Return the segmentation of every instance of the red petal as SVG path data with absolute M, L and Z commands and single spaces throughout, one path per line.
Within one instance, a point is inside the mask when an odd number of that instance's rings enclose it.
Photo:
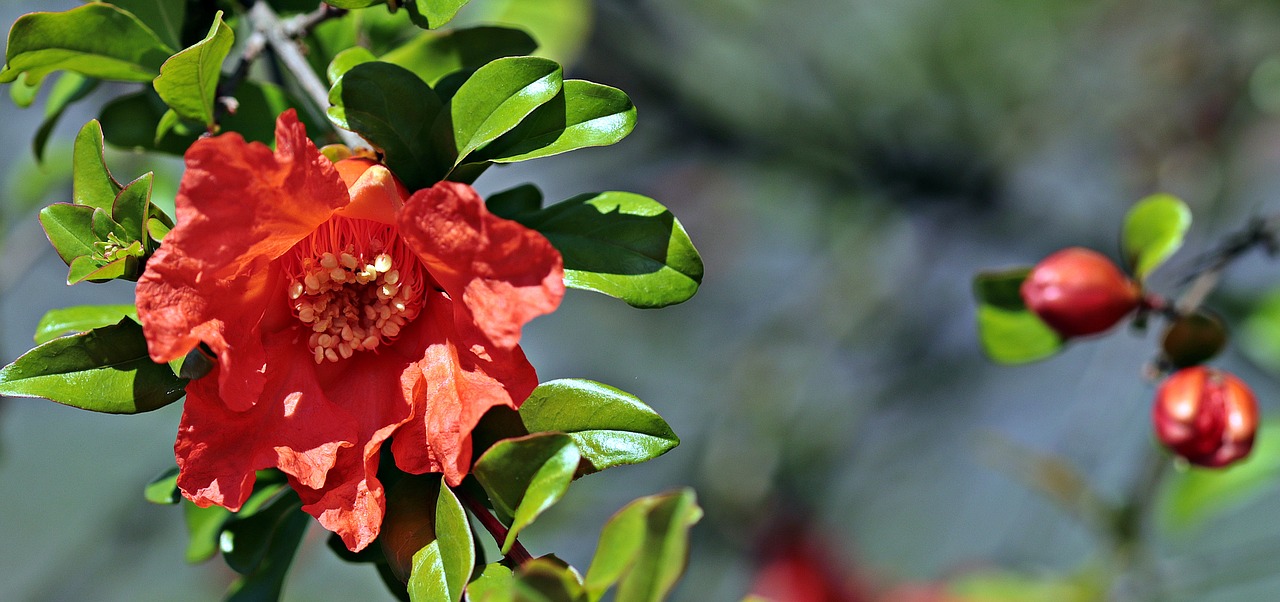
M 422 378 L 420 396 L 414 405 L 415 415 L 396 432 L 391 446 L 397 466 L 408 473 L 443 472 L 446 480 L 452 486 L 458 485 L 469 471 L 471 460 L 471 432 L 487 409 L 500 405 L 516 408 L 537 386 L 537 373 L 519 348 L 507 349 L 486 345 L 482 338 L 459 331 L 453 319 L 455 303 L 438 293 L 433 293 L 415 323 L 424 325 L 429 336 L 422 361 L 418 365 Z
M 319 153 L 292 111 L 282 114 L 277 123 L 277 149 L 274 154 L 263 144 L 246 142 L 235 133 L 199 140 L 186 152 L 187 167 L 176 200 L 178 224 L 150 260 L 137 288 L 137 304 L 152 359 L 161 362 L 181 358 L 203 340 L 220 357 L 220 397 L 233 409 L 245 409 L 256 403 L 264 381 L 265 354 L 262 347 L 260 322 L 265 308 L 264 298 L 284 285 L 267 266 L 350 201 L 345 186 L 330 162 Z
M 461 328 L 476 326 L 493 345 L 510 349 L 517 345 L 522 325 L 537 316 L 554 311 L 564 293 L 562 257 L 541 234 L 516 222 L 497 217 L 487 210 L 481 197 L 468 185 L 441 181 L 431 188 L 416 192 L 406 202 L 399 218 L 401 235 L 424 262 L 433 277 L 455 301 L 455 319 Z
M 391 173 L 385 166 L 364 158 L 351 158 L 338 162 L 335 167 L 348 188 L 351 200 L 350 204 L 337 213 L 348 218 L 366 219 L 389 225 L 396 225 L 396 216 L 409 195 L 406 188 Z

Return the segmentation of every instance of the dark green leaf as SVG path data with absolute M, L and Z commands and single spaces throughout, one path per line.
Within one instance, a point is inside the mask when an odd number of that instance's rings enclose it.
M 257 511 L 243 516 L 237 515 L 227 521 L 220 534 L 219 546 L 227 565 L 238 573 L 249 574 L 258 568 L 266 557 L 271 544 L 281 530 L 295 514 L 301 513 L 301 502 L 291 489 L 284 495 L 279 496 Z
M 154 79 L 153 86 L 160 97 L 178 116 L 210 126 L 214 125 L 214 101 L 222 64 L 229 53 L 234 41 L 232 30 L 223 22 L 220 11 L 216 16 L 207 36 L 202 40 L 174 55 L 162 64 L 159 76 Z
M 703 517 L 692 490 L 684 490 L 641 498 L 629 504 L 612 517 L 604 528 L 584 584 L 590 600 L 598 601 L 613 584 L 619 583 L 616 602 L 656 602 L 664 599 L 682 574 L 688 559 L 688 530 Z
M 530 432 L 558 431 L 570 435 L 585 460 L 589 461 L 594 471 L 621 465 L 641 463 L 661 455 L 678 445 L 679 439 L 660 416 L 634 396 L 612 387 L 588 380 L 564 379 L 540 384 L 519 409 L 519 414 Z
M 73 150 L 73 203 L 110 210 L 118 193 L 122 190 L 122 186 L 113 178 L 105 162 L 103 129 L 97 120 L 91 120 L 82 127 L 76 137 Z
M 326 3 L 336 8 L 351 9 L 364 8 L 381 4 L 384 4 L 386 0 L 326 0 Z
M 453 19 L 456 14 L 470 0 L 405 0 L 405 7 L 413 23 L 425 29 L 434 29 L 440 27 Z
M 327 110 L 327 114 L 333 123 L 345 129 L 351 129 L 345 114 L 345 106 L 342 100 L 342 79 L 346 72 L 357 65 L 378 60 L 375 56 L 365 48 L 357 46 L 342 51 L 337 54 L 326 70 L 331 86 L 328 98 L 331 105 Z
M 181 156 L 195 139 L 194 135 L 184 136 L 170 129 L 157 140 L 158 124 L 169 110 L 152 90 L 116 97 L 103 107 L 100 119 L 105 140 L 114 146 L 131 150 L 157 151 Z
M 441 111 L 440 99 L 421 79 L 401 67 L 382 62 L 370 62 L 353 66 L 343 77 L 342 100 L 347 121 L 351 129 L 384 152 L 386 163 L 411 191 L 427 187 L 439 180 L 447 166 L 441 166 L 431 151 L 429 137 L 433 121 Z
M 177 486 L 178 469 L 175 465 L 167 470 L 147 484 L 144 490 L 144 498 L 149 502 L 156 504 L 169 505 L 178 504 L 182 499 L 181 493 Z
M 193 564 L 205 561 L 217 554 L 219 547 L 219 537 L 223 525 L 232 516 L 231 512 L 220 506 L 210 506 L 206 508 L 201 508 L 188 501 L 183 504 L 185 520 L 188 532 L 188 545 L 185 552 L 185 561 Z
M 463 593 L 475 563 L 475 547 L 467 517 L 460 503 L 449 487 L 441 485 L 438 489 L 439 493 L 435 505 L 435 540 L 416 552 L 413 557 L 413 568 L 408 584 L 409 598 L 416 602 L 457 602 L 462 599 Z
M 184 396 L 185 381 L 177 378 L 167 365 L 153 363 L 148 355 L 146 342 L 140 326 L 131 319 L 123 319 L 117 325 L 98 328 L 83 334 L 55 339 L 39 346 L 23 355 L 0 371 L 0 394 L 23 397 L 43 397 L 56 402 L 88 410 L 110 413 L 136 413 L 158 409 Z
M 21 72 L 26 72 L 29 82 L 34 83 L 52 71 L 64 69 L 101 79 L 143 82 L 150 81 L 159 74 L 160 66 L 174 51 L 132 14 L 109 4 L 92 3 L 64 12 L 40 12 L 24 15 L 15 22 L 10 31 L 6 53 L 7 66 L 0 73 L 0 82 L 12 82 Z
M 433 87 L 445 76 L 453 73 L 473 71 L 494 60 L 505 57 L 524 56 L 533 52 L 538 44 L 523 30 L 499 27 L 475 27 L 471 28 L 436 32 L 424 32 L 382 56 L 381 60 L 401 66 L 411 71 Z
M 300 511 L 296 511 L 287 515 L 270 542 L 263 560 L 253 572 L 240 578 L 231 585 L 224 599 L 227 602 L 274 602 L 278 600 L 283 590 L 284 582 L 293 559 L 310 522 L 310 516 Z
M 170 0 L 111 0 L 111 3 L 130 12 L 154 31 L 163 42 L 174 49 L 182 46 L 181 38 L 187 2 Z
M 1126 216 L 1122 234 L 1122 244 L 1126 261 L 1139 281 L 1143 280 L 1169 257 L 1181 247 L 1185 233 L 1192 221 L 1191 212 L 1184 202 L 1168 194 L 1156 194 L 1143 199 L 1133 206 Z
M 1201 525 L 1208 519 L 1244 504 L 1275 488 L 1280 481 L 1280 419 L 1261 422 L 1255 446 L 1247 458 L 1226 468 L 1210 469 L 1191 466 L 1179 470 L 1167 479 L 1162 495 L 1160 516 L 1165 527 L 1174 530 L 1185 530 Z
M 111 218 L 121 226 L 124 232 L 123 239 L 128 241 L 145 240 L 145 222 L 148 218 L 153 181 L 153 172 L 147 173 L 125 186 L 117 196 L 111 210 Z
M 545 558 L 538 558 L 521 566 L 519 575 L 514 584 L 517 602 L 585 602 L 587 598 L 578 577 L 567 565 Z
M 1021 311 L 1026 309 L 1020 291 L 1021 285 L 1031 271 L 1031 267 L 1019 267 L 1004 270 L 983 272 L 975 276 L 973 285 L 975 298 L 983 304 L 1010 311 Z
M 99 239 L 93 234 L 92 225 L 93 207 L 66 203 L 54 203 L 42 209 L 38 218 L 48 238 L 60 257 L 69 265 L 79 257 L 92 255 L 95 251 L 93 244 Z
M 621 299 L 634 307 L 655 308 L 683 302 L 696 292 L 703 276 L 703 265 L 701 259 L 680 222 L 662 205 L 644 196 L 623 192 L 605 192 L 578 196 L 536 212 L 515 216 L 516 220 L 544 234 L 563 256 L 566 286 L 596 291 Z
M 86 331 L 92 329 L 117 324 L 124 316 L 137 320 L 135 307 L 131 304 L 125 305 L 101 305 L 79 306 L 50 310 L 38 322 L 34 337 L 36 344 L 42 344 L 66 334 Z
M 511 219 L 518 215 L 538 210 L 541 206 L 543 198 L 541 191 L 534 184 L 524 184 L 489 196 L 485 203 L 489 211 L 500 217 Z
M 33 140 L 33 151 L 38 161 L 43 161 L 45 148 L 49 137 L 60 118 L 68 106 L 84 98 L 97 87 L 99 80 L 89 78 L 73 72 L 68 72 L 61 75 L 52 87 L 45 105 L 45 117 L 38 129 Z
M 511 520 L 510 530 L 500 550 L 505 554 L 509 551 L 519 532 L 530 524 L 544 511 L 553 505 L 564 495 L 582 458 L 571 437 L 561 433 L 538 433 L 519 438 L 503 440 L 490 447 L 475 464 L 473 473 L 485 489 L 499 515 Z
M 537 109 L 517 127 L 493 142 L 479 154 L 483 159 L 499 163 L 509 163 L 549 156 L 581 148 L 614 144 L 630 133 L 636 123 L 636 111 L 628 96 L 619 89 L 580 80 L 566 80 L 560 94 Z
M 495 60 L 480 68 L 466 80 L 453 96 L 433 128 L 432 133 L 443 152 L 447 153 L 452 167 L 462 163 L 470 154 L 513 128 L 538 107 L 555 97 L 562 87 L 562 70 L 554 61 L 533 57 L 509 57 Z

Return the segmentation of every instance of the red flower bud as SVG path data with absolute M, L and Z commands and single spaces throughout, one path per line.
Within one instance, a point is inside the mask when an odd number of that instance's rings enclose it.
M 1021 286 L 1020 293 L 1027 307 L 1059 334 L 1067 338 L 1095 334 L 1108 330 L 1139 305 L 1140 291 L 1136 283 L 1123 274 L 1113 262 L 1102 254 L 1081 247 L 1072 247 L 1054 253 L 1035 266 Z
M 1258 410 L 1254 394 L 1243 381 L 1228 372 L 1199 366 L 1179 370 L 1164 381 L 1158 389 L 1153 410 L 1153 416 L 1156 433 L 1161 442 L 1177 454 L 1194 464 L 1210 467 L 1221 467 L 1247 456 L 1253 446 L 1258 422 Z

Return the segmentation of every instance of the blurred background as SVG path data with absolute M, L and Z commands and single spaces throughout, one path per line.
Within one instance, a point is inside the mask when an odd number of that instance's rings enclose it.
M 1081 244 L 1116 256 L 1119 225 L 1130 204 L 1157 190 L 1179 195 L 1196 216 L 1186 248 L 1152 278 L 1152 288 L 1173 295 L 1197 258 L 1254 218 L 1280 209 L 1280 3 L 1264 0 L 1171 3 L 1152 0 L 697 0 L 560 0 L 521 5 L 519 0 L 473 0 L 459 22 L 531 18 L 568 75 L 621 87 L 640 109 L 637 130 L 621 144 L 489 171 L 476 184 L 483 194 L 531 180 L 553 201 L 591 190 L 629 190 L 659 199 L 681 219 L 707 264 L 703 288 L 689 303 L 657 311 L 636 310 L 610 298 L 572 290 L 559 311 L 527 327 L 524 346 L 542 378 L 587 377 L 631 391 L 665 416 L 684 443 L 660 460 L 586 477 L 521 538 L 534 554 L 550 552 L 585 568 L 606 518 L 632 498 L 687 485 L 695 487 L 707 516 L 696 528 L 689 571 L 673 600 L 739 600 L 792 558 L 821 558 L 811 579 L 834 593 L 794 600 L 902 600 L 978 579 L 1018 600 L 1095 599 L 1090 580 L 1115 564 L 1113 543 L 1054 502 L 1026 471 L 1039 457 L 1070 466 L 1100 498 L 1119 503 L 1134 486 L 1153 444 L 1149 416 L 1153 385 L 1142 376 L 1158 334 L 1123 331 L 1075 344 L 1051 360 L 1023 367 L 998 367 L 984 359 L 976 336 L 970 280 L 978 270 L 1029 264 L 1062 247 Z M 0 577 L 11 600 L 217 600 L 234 575 L 219 561 L 187 566 L 182 512 L 142 501 L 142 485 L 171 465 L 179 404 L 135 418 L 95 415 L 36 399 L 0 400 Z M 34 220 L 39 206 L 68 199 L 69 140 L 112 90 L 100 90 L 54 130 L 46 165 L 36 166 L 29 145 L 42 111 L 0 103 L 4 249 L 0 267 L 0 354 L 7 363 L 30 347 L 35 324 L 49 307 L 132 300 L 130 285 L 65 285 L 65 269 Z M 1162 600 L 1268 601 L 1280 587 L 1279 451 L 1251 465 L 1253 485 L 1211 497 L 1195 521 L 1157 502 L 1149 541 Z M 1254 386 L 1266 415 L 1280 413 L 1274 288 L 1280 269 L 1260 253 L 1237 262 L 1209 304 L 1229 318 L 1238 342 L 1218 361 Z M 372 569 L 338 561 L 314 527 L 295 561 L 285 600 L 379 599 L 386 594 Z M 155 168 L 158 196 L 172 196 L 181 170 L 176 159 L 110 154 L 111 169 L 129 178 Z M 77 2 L 8 2 L 0 6 L 0 21 L 10 23 L 25 11 L 71 9 Z

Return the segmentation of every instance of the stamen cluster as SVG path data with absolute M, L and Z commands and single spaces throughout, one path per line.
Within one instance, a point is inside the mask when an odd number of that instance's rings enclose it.
M 293 248 L 288 293 L 293 314 L 311 331 L 307 344 L 317 364 L 349 358 L 356 352 L 372 350 L 395 339 L 405 325 L 417 317 L 420 311 L 420 294 L 424 277 L 420 261 L 402 244 L 393 228 L 364 220 L 336 217 Z

